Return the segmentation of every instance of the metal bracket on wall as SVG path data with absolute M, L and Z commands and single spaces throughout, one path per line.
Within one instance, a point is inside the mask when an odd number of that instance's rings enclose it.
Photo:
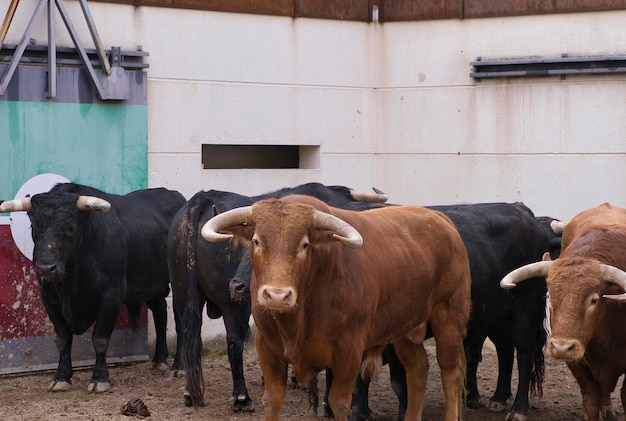
M 626 56 L 594 56 L 570 57 L 566 54 L 562 54 L 560 58 L 544 59 L 529 59 L 485 60 L 481 57 L 470 63 L 475 69 L 470 73 L 471 77 L 477 79 L 503 77 L 535 77 L 561 75 L 605 74 L 626 73 Z
M 86 0 L 79 0 L 82 10 L 95 45 L 102 71 L 98 75 L 91 62 L 65 7 L 63 0 L 39 0 L 35 9 L 5 73 L 0 80 L 0 95 L 4 94 L 28 44 L 46 5 L 48 10 L 48 97 L 56 97 L 56 49 L 55 26 L 55 4 L 77 50 L 82 63 L 86 69 L 99 95 L 102 100 L 127 100 L 130 95 L 129 79 L 125 71 L 120 65 L 119 47 L 112 49 L 112 66 L 104 51 Z M 0 29 L 0 48 L 2 48 L 8 30 L 20 0 L 11 0 L 7 13 Z M 117 61 L 114 53 L 117 52 Z

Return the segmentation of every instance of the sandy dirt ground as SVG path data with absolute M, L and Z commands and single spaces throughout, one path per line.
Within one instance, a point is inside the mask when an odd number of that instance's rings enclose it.
M 149 362 L 115 366 L 110 369 L 112 384 L 110 391 L 102 394 L 88 394 L 87 387 L 91 374 L 89 370 L 79 370 L 75 372 L 72 391 L 57 393 L 46 392 L 46 388 L 52 377 L 52 372 L 0 377 L 0 420 L 86 420 L 103 421 L 130 420 L 138 417 L 122 415 L 122 409 L 128 402 L 138 398 L 144 403 L 151 414 L 148 420 L 235 420 L 254 421 L 263 419 L 261 373 L 253 347 L 248 343 L 245 355 L 245 372 L 251 396 L 255 400 L 256 410 L 251 413 L 233 413 L 229 400 L 232 388 L 230 369 L 226 355 L 222 352 L 214 352 L 205 356 L 203 363 L 206 387 L 205 396 L 206 406 L 196 410 L 183 406 L 184 379 L 153 371 Z M 543 398 L 533 399 L 529 421 L 582 420 L 581 401 L 578 386 L 564 363 L 555 361 L 547 357 Z M 370 387 L 370 406 L 373 411 L 371 421 L 395 420 L 398 403 L 390 387 L 387 368 L 383 366 L 379 377 Z M 427 347 L 431 360 L 424 420 L 442 420 L 443 398 L 437 364 L 434 358 L 434 346 L 431 342 Z M 288 388 L 281 420 L 324 420 L 321 406 L 316 416 L 309 408 L 307 393 L 298 389 Z M 497 370 L 495 350 L 485 346 L 483 362 L 479 368 L 479 385 L 484 396 L 491 396 L 495 387 Z M 465 409 L 463 414 L 466 421 L 503 421 L 506 414 L 490 412 L 485 409 Z M 618 397 L 614 392 L 613 403 L 622 420 L 623 414 Z M 323 390 L 324 382 L 321 374 L 319 388 Z M 513 391 L 516 385 L 516 376 L 514 376 Z

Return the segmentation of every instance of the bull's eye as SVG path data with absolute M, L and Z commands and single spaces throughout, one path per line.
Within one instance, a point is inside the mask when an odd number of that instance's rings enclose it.
M 251 241 L 252 241 L 253 246 L 254 244 L 255 249 L 259 249 L 260 247 L 260 243 L 258 238 L 255 233 Z
M 598 294 L 596 292 L 589 297 L 589 307 L 592 307 L 597 305 L 599 301 L 600 298 Z

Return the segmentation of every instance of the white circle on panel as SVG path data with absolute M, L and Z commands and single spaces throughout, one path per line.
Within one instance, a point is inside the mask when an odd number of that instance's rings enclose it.
M 34 245 L 31 233 L 31 222 L 26 212 L 19 211 L 10 213 L 10 223 L 12 236 L 16 245 L 25 257 L 32 261 Z M 68 183 L 68 179 L 60 175 L 52 173 L 48 173 L 38 175 L 28 180 L 18 191 L 15 197 L 17 199 L 49 191 L 53 186 L 59 183 Z

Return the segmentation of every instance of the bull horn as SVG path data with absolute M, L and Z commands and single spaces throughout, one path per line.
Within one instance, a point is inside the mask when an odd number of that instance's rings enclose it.
M 362 237 L 356 229 L 346 222 L 339 218 L 333 215 L 319 211 L 315 211 L 314 218 L 314 227 L 318 229 L 327 229 L 335 232 L 333 238 L 345 245 L 351 248 L 357 248 L 363 245 L 363 241 Z
M 27 211 L 31 208 L 31 196 L 23 198 L 5 201 L 0 204 L 0 213 L 10 212 Z
M 109 211 L 111 207 L 110 203 L 104 199 L 92 196 L 84 196 L 80 195 L 78 199 L 76 204 L 78 209 L 86 211 L 96 211 L 105 213 Z
M 600 264 L 601 274 L 603 280 L 607 282 L 612 283 L 619 286 L 626 291 L 626 273 L 618 268 L 610 265 Z M 626 300 L 626 292 L 622 294 L 610 295 L 604 295 L 603 297 L 610 299 L 621 301 Z
M 503 278 L 500 282 L 501 289 L 510 289 L 515 288 L 516 284 L 525 280 L 536 277 L 547 277 L 549 269 L 553 262 L 551 261 L 542 261 L 540 262 L 532 263 L 521 267 L 512 271 Z
M 564 230 L 567 225 L 567 222 L 560 221 L 556 220 L 553 220 L 550 224 L 550 226 L 553 231 L 556 235 L 562 235 L 562 234 Z
M 246 225 L 252 221 L 251 217 L 252 213 L 252 206 L 247 206 L 229 210 L 215 216 L 207 221 L 201 229 L 201 235 L 206 241 L 213 242 L 218 242 L 233 238 L 233 234 L 225 234 L 218 232 L 234 225 Z
M 353 199 L 357 201 L 377 203 L 384 203 L 388 200 L 388 196 L 383 192 L 377 188 L 373 187 L 374 193 L 357 191 L 355 190 L 350 190 L 350 193 Z

